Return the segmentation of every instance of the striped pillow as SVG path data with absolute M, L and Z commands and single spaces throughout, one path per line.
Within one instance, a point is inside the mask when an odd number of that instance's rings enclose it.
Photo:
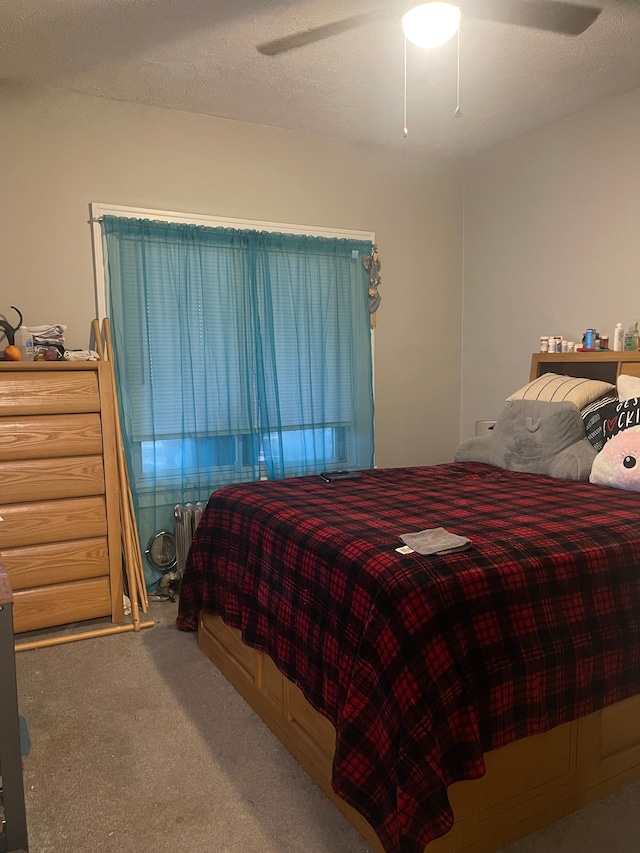
M 581 414 L 587 438 L 595 449 L 599 452 L 604 445 L 605 440 L 603 426 L 605 421 L 616 415 L 616 407 L 618 403 L 618 397 L 614 394 L 605 394 L 581 409 Z
M 507 401 L 524 399 L 529 400 L 538 400 L 550 402 L 573 402 L 578 408 L 582 408 L 602 395 L 615 389 L 615 385 L 602 381 L 579 378 L 550 373 L 546 373 L 524 386 L 507 398 Z

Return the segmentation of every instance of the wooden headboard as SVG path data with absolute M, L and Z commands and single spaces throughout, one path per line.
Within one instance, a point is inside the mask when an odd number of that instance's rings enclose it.
M 563 375 L 602 380 L 615 384 L 618 375 L 625 374 L 640 377 L 640 352 L 625 352 L 601 351 L 600 352 L 570 353 L 534 353 L 532 357 L 530 379 L 533 380 L 545 373 L 555 373 Z

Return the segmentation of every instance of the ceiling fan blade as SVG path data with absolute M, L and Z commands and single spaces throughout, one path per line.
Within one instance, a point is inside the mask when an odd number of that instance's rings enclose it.
M 389 9 L 379 9 L 363 13 L 344 19 L 257 45 L 257 51 L 265 55 L 271 56 L 326 39 L 339 34 L 382 20 L 399 18 L 397 12 Z
M 561 0 L 458 0 L 463 17 L 516 25 L 570 35 L 580 35 L 597 19 L 601 12 L 600 8 L 575 4 Z M 257 45 L 257 51 L 265 55 L 272 56 L 314 43 L 377 21 L 400 19 L 402 12 L 395 8 L 373 10 L 344 19 L 296 33 Z M 422 0 L 415 0 L 415 5 L 405 1 L 401 6 L 419 5 Z
M 569 35 L 578 35 L 585 31 L 597 18 L 602 10 L 598 8 L 574 4 L 557 0 L 460 0 L 460 8 L 465 17 L 529 27 Z

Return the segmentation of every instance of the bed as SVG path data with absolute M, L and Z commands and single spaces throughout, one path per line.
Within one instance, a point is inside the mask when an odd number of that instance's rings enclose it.
M 469 461 L 436 466 L 365 471 L 358 478 L 327 483 L 317 477 L 225 487 L 213 493 L 195 535 L 182 584 L 178 628 L 198 631 L 199 645 L 376 850 L 395 853 L 488 853 L 640 777 L 640 494 L 508 470 Z M 400 533 L 441 525 L 472 540 L 470 549 L 437 557 L 398 553 Z M 583 372 L 592 363 L 600 379 L 603 362 L 615 373 L 625 369 L 638 376 L 638 357 L 613 352 L 579 362 Z M 531 372 L 576 372 L 575 358 L 548 360 L 535 356 Z

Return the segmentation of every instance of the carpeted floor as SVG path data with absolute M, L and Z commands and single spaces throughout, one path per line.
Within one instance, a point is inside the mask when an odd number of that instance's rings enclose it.
M 17 663 L 20 710 L 28 721 L 32 749 L 25 761 L 25 787 L 31 853 L 175 853 L 367 853 L 370 849 L 199 650 L 194 635 L 178 632 L 174 626 L 176 604 L 153 601 L 150 615 L 158 624 L 137 634 L 128 633 L 19 653 Z M 636 784 L 504 850 L 508 853 L 640 853 L 640 784 Z

